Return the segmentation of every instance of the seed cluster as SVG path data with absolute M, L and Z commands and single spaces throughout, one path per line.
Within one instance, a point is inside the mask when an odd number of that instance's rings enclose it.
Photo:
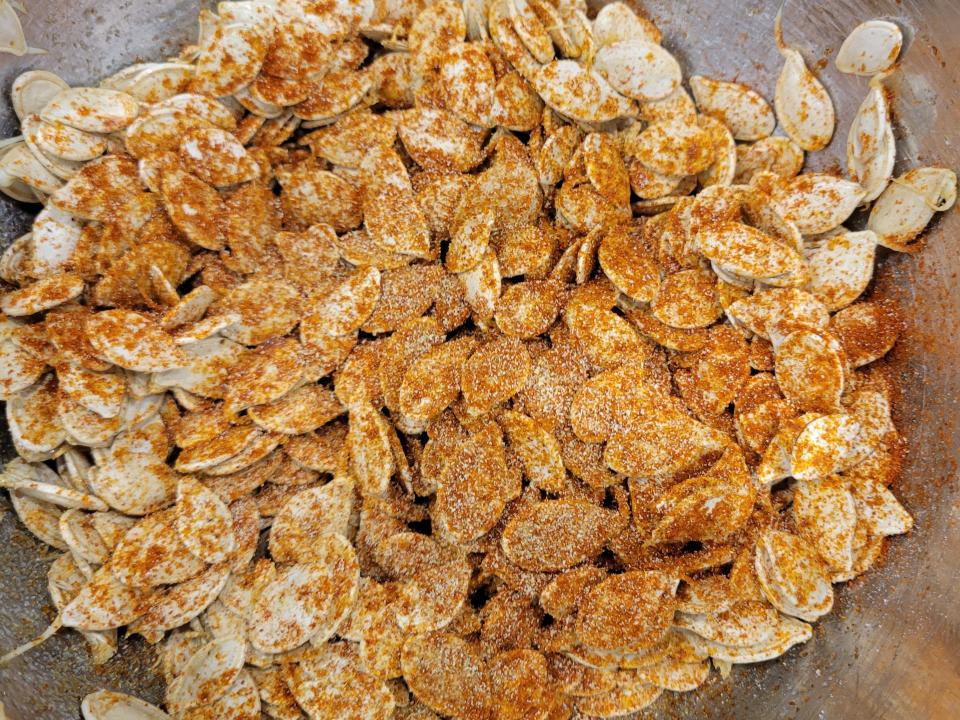
M 865 295 L 878 246 L 914 253 L 929 220 L 956 199 L 956 175 L 942 168 L 917 168 L 891 182 L 895 149 L 883 80 L 900 51 L 900 30 L 875 20 L 853 31 L 837 58 L 841 70 L 874 76 L 848 138 L 849 177 L 802 172 L 805 154 L 829 143 L 835 124 L 831 97 L 775 27 L 784 63 L 773 105 L 742 84 L 700 76 L 684 79 L 654 24 L 615 1 L 589 20 L 579 0 L 351 1 L 253 0 L 223 3 L 200 17 L 200 40 L 172 61 L 134 65 L 92 87 L 71 88 L 50 72 L 26 72 L 12 90 L 24 135 L 0 149 L 0 190 L 44 205 L 32 228 L 0 257 L 0 277 L 13 287 L 0 298 L 0 388 L 17 454 L 0 476 L 25 527 L 60 552 L 48 574 L 57 619 L 43 637 L 5 656 L 11 659 L 64 626 L 83 633 L 98 663 L 114 655 L 121 627 L 157 645 L 167 685 L 164 710 L 105 689 L 82 700 L 85 718 L 310 718 L 516 720 L 625 716 L 643 709 L 664 692 L 694 691 L 717 669 L 775 658 L 812 636 L 812 622 L 832 610 L 834 586 L 870 569 L 888 536 L 908 532 L 913 520 L 891 492 L 903 445 L 891 420 L 892 386 L 880 362 L 901 333 L 896 307 Z M 843 227 L 858 205 L 875 202 L 864 231 Z

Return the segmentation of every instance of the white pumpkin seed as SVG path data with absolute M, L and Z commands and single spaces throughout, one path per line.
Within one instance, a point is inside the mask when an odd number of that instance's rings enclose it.
M 63 626 L 88 631 L 110 630 L 132 622 L 141 612 L 142 594 L 136 589 L 123 585 L 114 577 L 109 566 L 105 566 L 96 571 L 91 579 L 63 609 L 60 616 Z
M 135 99 L 125 93 L 102 88 L 81 88 L 67 88 L 52 98 L 40 112 L 40 117 L 47 122 L 61 122 L 78 130 L 93 133 L 110 133 L 125 129 L 138 115 L 140 111 L 139 105 Z
M 216 187 L 224 187 L 252 180 L 259 176 L 261 168 L 249 155 L 242 145 L 227 131 L 220 128 L 200 128 L 189 131 L 180 142 L 180 156 L 185 165 L 200 179 Z
M 812 621 L 829 612 L 833 604 L 833 591 L 822 560 L 806 541 L 793 534 L 776 530 L 768 530 L 761 537 L 756 546 L 754 566 L 760 586 L 765 596 L 773 605 L 786 614 L 803 620 Z
M 267 52 L 272 31 L 257 25 L 224 22 L 218 25 L 200 49 L 196 65 L 195 76 L 192 89 L 197 92 L 216 97 L 231 95 L 242 89 L 254 80 L 259 72 Z
M 25 117 L 32 114 L 39 114 L 48 103 L 63 90 L 69 89 L 69 85 L 58 76 L 51 72 L 35 70 L 31 70 L 21 74 L 15 80 L 11 89 L 11 102 L 17 115 L 21 120 Z
M 9 495 L 11 503 L 18 517 L 28 531 L 43 542 L 59 550 L 70 550 L 60 533 L 59 526 L 59 519 L 63 511 L 55 505 L 37 499 L 28 495 L 22 494 L 15 490 L 10 490 Z
M 9 316 L 15 317 L 35 314 L 52 308 L 76 298 L 84 289 L 83 279 L 77 275 L 69 273 L 51 275 L 21 289 L 7 293 L 0 298 L 0 309 Z
M 211 491 L 198 481 L 188 476 L 182 476 L 178 484 L 177 493 L 177 513 L 176 524 L 180 540 L 189 551 L 205 562 L 212 564 L 220 563 L 227 559 L 234 550 L 236 545 L 233 529 L 233 519 L 227 506 Z
M 809 244 L 804 248 L 804 257 L 811 276 L 805 288 L 832 312 L 843 309 L 853 302 L 864 292 L 873 276 L 875 251 L 878 237 L 873 231 L 843 232 Z
M 861 202 L 870 202 L 876 199 L 887 186 L 892 176 L 895 161 L 896 149 L 892 126 L 889 115 L 885 91 L 880 83 L 872 81 L 870 91 L 860 107 L 850 127 L 847 142 L 847 160 L 848 170 L 852 179 L 860 184 L 867 191 Z
M 922 242 L 915 241 L 936 213 L 950 209 L 956 201 L 957 191 L 957 179 L 954 171 L 944 168 L 927 167 L 913 169 L 892 180 L 873 206 L 867 224 L 868 229 L 876 233 L 878 242 L 888 248 L 903 252 L 913 252 L 922 248 Z
M 174 508 L 169 508 L 140 519 L 126 534 L 114 550 L 110 562 L 111 573 L 127 587 L 150 587 L 183 582 L 200 574 L 206 567 L 205 563 L 188 551 L 177 532 L 178 514 Z
M 781 616 L 779 626 L 773 639 L 768 642 L 743 648 L 739 648 L 705 640 L 692 633 L 685 636 L 697 649 L 716 659 L 736 664 L 761 662 L 773 659 L 782 655 L 794 645 L 805 642 L 812 637 L 812 627 L 806 623 L 788 616 Z
M 154 414 L 139 426 L 120 433 L 107 448 L 95 454 L 96 466 L 91 469 L 88 481 L 94 493 L 118 511 L 132 515 L 144 515 L 160 508 L 172 501 L 175 496 L 177 481 L 176 475 L 166 463 L 169 447 L 164 425 L 159 416 Z
M 188 661 L 182 672 L 167 688 L 165 700 L 166 707 L 179 716 L 192 708 L 215 702 L 225 694 L 242 670 L 245 650 L 243 641 L 234 637 L 227 637 L 211 641 L 199 649 Z
M 172 336 L 164 332 L 156 322 L 130 310 L 104 310 L 88 317 L 85 328 L 87 336 L 96 353 L 104 359 L 126 369 L 142 372 L 159 372 L 187 366 L 189 361 L 183 351 L 175 345 Z
M 859 75 L 872 75 L 889 69 L 897 60 L 903 42 L 902 33 L 898 25 L 892 22 L 881 20 L 869 20 L 859 25 L 847 36 L 842 44 L 835 60 L 836 67 L 843 72 Z
M 52 122 L 43 121 L 36 132 L 35 141 L 40 150 L 47 155 L 69 161 L 88 161 L 98 157 L 106 151 L 108 142 L 100 136 L 78 130 L 58 121 Z
M 747 278 L 760 279 L 795 273 L 803 263 L 799 253 L 780 241 L 750 226 L 735 222 L 726 222 L 714 227 L 709 227 L 698 234 L 696 240 L 699 249 L 706 257 L 728 272 Z
M 170 716 L 158 708 L 132 696 L 117 692 L 106 690 L 99 690 L 84 697 L 81 706 L 81 711 L 85 720 L 169 720 Z
M 592 32 L 594 43 L 599 48 L 624 40 L 641 40 L 655 44 L 659 44 L 661 40 L 661 33 L 651 21 L 637 15 L 631 7 L 620 1 L 605 4 L 598 12 L 592 23 Z
M 222 564 L 212 566 L 196 577 L 166 589 L 150 599 L 144 614 L 129 625 L 127 630 L 129 634 L 138 633 L 146 637 L 150 634 L 165 631 L 183 626 L 198 616 L 214 602 L 229 578 L 230 570 L 228 565 Z
M 352 585 L 354 593 L 359 580 L 359 569 L 351 547 L 344 541 L 343 545 L 337 544 L 338 551 L 329 553 L 323 562 L 318 561 L 289 565 L 279 572 L 275 580 L 264 588 L 251 609 L 250 642 L 258 649 L 265 652 L 279 652 L 295 648 L 320 631 L 325 629 L 331 605 L 338 593 L 349 592 Z M 349 562 L 353 567 L 336 568 L 333 563 Z M 338 538 L 336 534 L 328 538 Z
M 150 63 L 133 75 L 125 85 L 124 91 L 143 103 L 158 103 L 186 90 L 194 76 L 194 66 L 188 63 L 178 62 Z
M 39 277 L 44 277 L 50 274 L 63 271 L 72 258 L 81 237 L 82 227 L 75 217 L 50 205 L 41 210 L 33 223 L 33 274 Z
M 37 454 L 53 453 L 66 440 L 66 433 L 57 416 L 56 384 L 52 376 L 48 376 L 45 380 L 8 398 L 6 404 L 6 416 L 12 438 L 18 448 Z
M 588 123 L 598 123 L 633 114 L 635 110 L 634 103 L 613 89 L 598 73 L 586 70 L 576 62 L 568 60 L 555 60 L 539 69 L 529 80 L 546 104 L 558 112 L 575 120 Z
M 44 195 L 37 196 L 31 189 L 35 189 L 41 193 L 48 194 L 56 191 L 63 184 L 63 180 L 51 172 L 37 159 L 24 142 L 17 142 L 2 149 L 0 157 L 0 185 L 7 194 L 16 199 L 26 202 L 39 202 Z
M 864 477 L 852 483 L 850 487 L 853 494 L 858 520 L 864 523 L 871 535 L 884 536 L 901 534 L 911 531 L 914 520 L 889 489 L 876 480 Z
M 771 135 L 776 125 L 776 119 L 772 109 L 765 99 L 755 91 L 743 84 L 717 80 L 702 76 L 692 76 L 689 81 L 696 104 L 700 112 L 720 120 L 728 127 L 736 140 L 745 141 L 761 140 Z
M 800 53 L 784 44 L 780 26 L 782 14 L 778 13 L 775 26 L 778 47 L 784 59 L 784 66 L 778 78 L 775 93 L 775 106 L 777 118 L 788 136 L 804 150 L 815 151 L 826 147 L 833 135 L 835 126 L 835 113 L 833 103 L 827 91 L 811 72 Z
M 854 546 L 857 516 L 854 498 L 841 479 L 835 476 L 818 481 L 798 483 L 794 490 L 792 512 L 801 535 L 809 541 L 834 572 L 847 573 L 852 569 L 855 558 Z
M 846 414 L 823 415 L 806 425 L 797 437 L 792 450 L 791 467 L 791 474 L 799 480 L 817 480 L 847 469 L 850 458 L 858 441 L 861 430 L 861 426 L 853 416 Z
M 599 47 L 594 60 L 594 67 L 617 91 L 630 98 L 641 101 L 648 102 L 664 99 L 676 90 L 682 78 L 680 66 L 672 55 L 657 44 L 642 40 L 623 40 Z
M 865 191 L 859 184 L 832 175 L 822 174 L 802 174 L 793 179 L 780 181 L 774 188 L 771 195 L 773 203 L 783 218 L 794 223 L 802 234 L 812 235 L 828 232 L 840 226 L 853 212 L 864 197 Z

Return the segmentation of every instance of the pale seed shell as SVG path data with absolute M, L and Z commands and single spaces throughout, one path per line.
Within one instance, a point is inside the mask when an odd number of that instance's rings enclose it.
M 10 93 L 11 102 L 17 115 L 21 120 L 25 117 L 32 114 L 39 114 L 48 103 L 63 90 L 69 89 L 69 85 L 58 76 L 51 72 L 32 70 L 20 74 L 13 83 Z
M 232 554 L 236 546 L 236 542 L 233 531 L 233 518 L 227 506 L 214 493 L 199 482 L 189 476 L 182 476 L 179 481 L 177 491 L 177 529 L 180 540 L 189 551 L 205 562 L 212 564 L 221 563 Z
M 350 409 L 349 433 L 348 438 L 351 462 L 362 495 L 382 495 L 386 493 L 391 478 L 395 469 L 395 463 L 389 439 L 389 426 L 385 418 L 368 403 L 362 403 Z
M 804 151 L 788 137 L 771 136 L 750 144 L 741 144 L 737 146 L 736 170 L 733 183 L 748 183 L 761 172 L 769 172 L 788 178 L 796 176 L 800 171 L 804 162 Z
M 749 87 L 740 83 L 717 80 L 699 75 L 690 77 L 690 86 L 700 112 L 718 119 L 728 127 L 736 140 L 743 141 L 753 141 L 762 139 L 771 135 L 776 125 L 776 120 L 773 110 L 763 97 Z
M 99 690 L 84 697 L 81 706 L 81 711 L 85 720 L 169 720 L 169 716 L 157 707 L 132 696 L 117 692 L 106 690 Z
M 165 462 L 169 448 L 164 424 L 156 414 L 139 427 L 125 431 L 116 436 L 110 446 L 96 455 L 97 466 L 90 471 L 89 482 L 91 489 L 114 509 L 130 515 L 144 515 L 159 509 L 175 498 L 177 480 L 175 474 Z
M 302 321 L 301 332 L 306 342 L 314 335 L 341 336 L 355 331 L 364 323 L 374 310 L 381 293 L 381 274 L 375 267 L 359 268 L 330 293 L 321 293 L 310 301 L 310 309 Z
M 515 516 L 508 524 L 504 531 L 501 542 L 504 553 L 521 568 L 538 571 L 555 571 L 573 566 L 599 552 L 607 538 L 609 523 L 606 513 L 601 509 L 591 504 L 572 500 L 548 500 L 536 504 Z
M 118 582 L 108 566 L 96 570 L 91 579 L 60 612 L 61 621 L 64 627 L 71 627 L 86 631 L 110 630 L 128 624 L 141 614 L 142 594 L 135 589 L 125 586 Z
M 865 191 L 859 184 L 831 175 L 805 173 L 795 178 L 781 182 L 774 187 L 771 197 L 776 208 L 784 219 L 794 223 L 802 234 L 810 235 L 828 232 L 840 226 L 858 206 L 864 197 Z
M 785 396 L 802 410 L 818 412 L 832 412 L 838 409 L 844 386 L 844 374 L 842 352 L 838 342 L 827 334 L 800 328 L 786 336 L 775 348 L 777 380 Z
M 109 565 L 112 573 L 120 582 L 129 587 L 149 587 L 183 582 L 200 574 L 206 567 L 205 563 L 189 552 L 178 536 L 176 511 L 171 508 L 150 515 L 138 521 L 126 534 L 114 550 Z
M 646 102 L 661 100 L 676 90 L 682 78 L 682 73 L 679 65 L 673 56 L 659 45 L 648 41 L 634 39 L 617 41 L 599 48 L 594 59 L 594 66 L 598 72 L 608 80 L 615 90 L 630 98 Z
M 593 40 L 597 47 L 602 47 L 623 40 L 642 40 L 659 45 L 661 39 L 661 34 L 658 28 L 649 20 L 639 15 L 628 5 L 622 2 L 613 2 L 605 5 L 600 9 L 593 21 L 592 26 Z
M 485 717 L 489 713 L 492 702 L 490 680 L 487 674 L 486 664 L 475 647 L 463 639 L 451 633 L 438 632 L 411 636 L 404 644 L 400 660 L 404 678 L 416 697 L 433 710 L 446 715 L 456 715 L 470 717 Z
M 810 273 L 810 279 L 805 288 L 832 313 L 850 305 L 864 292 L 873 276 L 877 237 L 874 232 L 867 230 L 858 232 L 844 232 L 807 245 L 804 252 L 804 257 Z
M 215 702 L 226 693 L 242 670 L 244 659 L 244 642 L 240 639 L 233 636 L 214 640 L 200 648 L 187 662 L 181 674 L 166 688 L 165 705 L 179 716 L 192 708 Z
M 180 158 L 189 170 L 202 180 L 216 187 L 223 187 L 253 180 L 260 175 L 261 168 L 230 132 L 219 128 L 198 128 L 187 132 L 180 142 Z
M 135 312 L 124 310 L 105 310 L 87 317 L 85 328 L 87 336 L 96 353 L 104 359 L 124 368 L 141 372 L 158 372 L 186 366 L 189 360 L 174 343 L 172 337 L 166 333 L 152 320 Z
M 271 528 L 269 546 L 271 555 L 277 562 L 308 562 L 316 558 L 316 554 L 311 548 L 324 533 L 337 533 L 347 538 L 354 501 L 354 486 L 351 479 L 338 478 L 323 486 L 308 488 L 291 497 L 275 517 Z
M 883 192 L 892 177 L 896 156 L 896 147 L 884 88 L 880 83 L 872 84 L 851 125 L 847 139 L 847 165 L 850 176 L 864 188 L 866 193 L 862 199 L 864 203 L 873 201 Z
M 0 307 L 6 315 L 15 317 L 20 316 L 31 315 L 48 310 L 75 298 L 84 290 L 84 283 L 82 278 L 72 273 L 65 273 L 48 276 L 24 288 L 7 293 L 0 298 Z
M 66 439 L 66 433 L 57 416 L 58 409 L 56 381 L 49 374 L 45 379 L 7 399 L 5 408 L 7 421 L 12 438 L 18 448 L 30 453 L 42 454 L 53 453 Z
M 856 507 L 858 522 L 863 522 L 872 535 L 883 536 L 902 534 L 910 531 L 913 526 L 913 520 L 911 516 L 889 489 L 879 482 L 866 478 L 850 484 Z
M 272 582 L 265 586 L 251 609 L 250 641 L 254 647 L 264 652 L 277 652 L 294 649 L 327 625 L 331 603 L 338 593 L 350 593 L 349 586 L 355 594 L 359 578 L 359 569 L 351 547 L 341 537 L 343 553 L 325 556 L 325 562 L 298 563 L 285 567 Z
M 221 197 L 214 188 L 201 180 L 181 170 L 174 169 L 162 175 L 161 192 L 164 205 L 171 221 L 192 242 L 205 249 L 217 251 L 222 249 L 224 244 L 223 218 L 227 215 L 226 208 Z
M 824 87 L 809 70 L 801 54 L 795 49 L 785 47 L 780 50 L 784 58 L 784 66 L 778 79 L 775 94 L 776 115 L 787 135 L 803 149 L 811 152 L 823 149 L 830 142 L 835 128 L 835 113 L 832 100 Z
M 214 97 L 221 97 L 233 94 L 242 89 L 256 78 L 264 62 L 272 35 L 259 26 L 242 23 L 220 23 L 199 49 L 194 79 L 191 87 L 193 91 Z
M 399 408 L 404 415 L 416 419 L 432 420 L 455 401 L 459 394 L 462 367 L 477 345 L 477 340 L 466 337 L 437 345 L 418 357 L 405 374 L 399 392 Z
M 714 147 L 708 132 L 698 124 L 680 121 L 665 123 L 655 123 L 648 126 L 638 137 L 634 149 L 636 156 L 646 167 L 663 175 L 672 176 L 683 176 L 694 175 L 707 169 L 714 163 Z
M 807 424 L 797 437 L 792 451 L 791 466 L 791 473 L 797 480 L 817 480 L 847 469 L 847 464 L 857 442 L 861 431 L 861 426 L 853 416 L 846 414 L 832 414 L 818 418 Z
M 776 530 L 768 530 L 759 540 L 756 548 L 754 566 L 761 589 L 768 600 L 784 614 L 812 621 L 832 610 L 834 594 L 823 562 L 807 542 L 793 534 Z
M 762 279 L 795 273 L 802 267 L 802 258 L 796 250 L 751 226 L 736 222 L 723 222 L 716 226 L 709 226 L 697 235 L 696 242 L 701 252 L 709 259 L 725 270 L 736 275 L 748 278 Z
M 44 122 L 37 131 L 36 142 L 44 152 L 67 161 L 88 161 L 98 157 L 105 152 L 107 145 L 106 141 L 100 136 L 75 129 L 59 121 Z
M 633 111 L 633 103 L 615 91 L 599 74 L 587 70 L 572 60 L 556 60 L 543 66 L 529 79 L 546 104 L 558 112 L 575 120 L 583 122 L 602 122 L 629 114 Z
M 922 245 L 915 241 L 936 213 L 945 211 L 952 207 L 957 198 L 957 178 L 954 172 L 945 168 L 926 167 L 913 169 L 894 179 L 875 202 L 868 219 L 867 228 L 875 232 L 879 243 L 894 250 L 909 252 L 917 251 Z
M 144 613 L 127 628 L 128 634 L 139 633 L 146 637 L 151 633 L 164 632 L 185 625 L 205 611 L 215 600 L 222 590 L 229 577 L 230 569 L 226 563 L 211 567 L 196 577 L 166 589 L 160 594 L 151 598 Z
M 892 22 L 874 19 L 862 23 L 852 30 L 841 45 L 835 60 L 836 67 L 843 72 L 859 75 L 872 75 L 889 69 L 897 60 L 903 41 L 902 33 L 898 25 Z
M 100 88 L 79 88 L 65 89 L 53 97 L 40 112 L 41 118 L 49 123 L 58 121 L 82 131 L 94 133 L 109 133 L 125 129 L 140 113 L 139 103 L 131 96 L 118 91 Z
M 794 645 L 805 642 L 812 637 L 812 627 L 806 623 L 788 616 L 781 616 L 780 623 L 773 640 L 766 643 L 740 648 L 707 641 L 692 633 L 687 635 L 688 640 L 700 651 L 722 661 L 736 664 L 761 662 L 773 659 L 782 655 Z
M 794 490 L 792 510 L 800 534 L 809 541 L 834 572 L 848 572 L 852 569 L 855 557 L 854 544 L 857 521 L 857 513 L 854 498 L 839 477 L 835 476 L 818 481 L 798 483 Z
M 637 712 L 650 705 L 659 697 L 662 692 L 660 688 L 636 677 L 622 674 L 618 676 L 619 683 L 616 688 L 610 691 L 589 697 L 579 698 L 576 704 L 578 710 L 589 717 L 608 718 L 613 718 Z

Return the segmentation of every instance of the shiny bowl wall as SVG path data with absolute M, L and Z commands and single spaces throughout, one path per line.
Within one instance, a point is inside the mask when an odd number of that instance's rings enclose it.
M 960 716 L 960 515 L 957 463 L 960 457 L 960 220 L 955 209 L 933 221 L 927 248 L 918 256 L 881 255 L 875 291 L 899 299 L 910 328 L 889 359 L 904 383 L 896 420 L 912 447 L 897 493 L 917 519 L 911 535 L 891 540 L 882 565 L 856 581 L 840 587 L 835 612 L 817 624 L 814 639 L 775 662 L 735 669 L 726 681 L 715 674 L 705 688 L 689 696 L 664 694 L 649 717 L 730 718 L 819 718 L 851 720 L 947 719 Z M 818 71 L 837 105 L 838 129 L 831 147 L 809 159 L 814 168 L 842 168 L 847 127 L 867 90 L 866 79 L 839 74 L 831 61 L 847 32 L 861 21 L 875 16 L 895 20 L 905 31 L 902 69 L 892 78 L 899 171 L 921 164 L 960 168 L 960 6 L 956 0 L 789 0 L 784 13 L 784 35 Z M 18 126 L 7 95 L 14 77 L 28 69 L 52 69 L 72 84 L 92 82 L 138 59 L 154 59 L 175 53 L 180 44 L 194 37 L 199 2 L 180 0 L 31 0 L 22 19 L 29 44 L 50 50 L 48 55 L 17 58 L 0 54 L 0 136 L 14 135 Z M 698 73 L 746 82 L 771 99 L 781 63 L 771 31 L 779 0 L 646 0 L 644 7 L 664 32 L 664 44 L 680 59 L 686 77 Z M 76 720 L 81 696 L 100 686 L 134 693 L 154 702 L 161 700 L 162 682 L 151 668 L 155 654 L 138 639 L 123 642 L 120 654 L 102 669 L 90 666 L 84 640 L 72 631 L 64 632 L 0 672 L 0 696 L 10 720 Z M 5 497 L 0 500 L 0 648 L 6 650 L 38 634 L 52 617 L 45 576 L 50 553 L 21 529 Z M 4 200 L 0 202 L 0 241 L 3 247 L 27 229 L 36 208 Z M 3 459 L 13 452 L 3 431 Z

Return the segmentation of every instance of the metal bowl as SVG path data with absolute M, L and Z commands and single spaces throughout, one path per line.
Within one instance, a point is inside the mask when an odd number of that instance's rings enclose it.
M 917 520 L 911 535 L 890 541 L 882 566 L 839 589 L 835 612 L 817 624 L 814 639 L 778 661 L 751 667 L 737 667 L 726 681 L 715 675 L 704 689 L 687 696 L 668 693 L 653 707 L 650 717 L 823 718 L 867 719 L 956 718 L 960 701 L 960 608 L 954 594 L 960 577 L 957 467 L 960 451 L 960 292 L 955 288 L 960 270 L 960 218 L 955 210 L 937 219 L 929 231 L 929 244 L 920 256 L 887 255 L 880 258 L 876 291 L 899 300 L 911 325 L 889 360 L 904 382 L 896 420 L 912 447 L 897 492 Z M 838 108 L 838 129 L 832 146 L 811 158 L 814 167 L 842 167 L 847 127 L 866 90 L 866 80 L 839 74 L 830 61 L 850 29 L 863 20 L 876 16 L 895 20 L 906 31 L 902 66 L 891 81 L 897 125 L 898 172 L 921 163 L 960 168 L 960 44 L 960 4 L 954 0 L 790 0 L 784 12 L 784 35 L 820 73 Z M 30 68 L 51 69 L 72 83 L 90 83 L 130 62 L 169 55 L 194 34 L 199 2 L 183 0 L 32 0 L 22 21 L 30 44 L 48 49 L 50 55 L 19 58 L 0 55 L 0 132 L 5 138 L 18 130 L 6 93 L 16 75 Z M 771 32 L 778 0 L 645 0 L 644 9 L 664 31 L 665 44 L 680 60 L 687 76 L 698 73 L 747 82 L 770 99 L 781 64 Z M 119 656 L 100 669 L 90 666 L 81 636 L 66 631 L 0 672 L 0 696 L 10 720 L 76 720 L 80 696 L 101 686 L 134 693 L 158 702 L 163 684 L 151 668 L 154 653 L 137 640 L 123 642 Z M 8 649 L 39 633 L 52 616 L 46 592 L 44 549 L 20 528 L 4 497 L 0 519 L 0 648 Z M 26 229 L 36 208 L 1 202 L 0 225 L 4 246 Z

